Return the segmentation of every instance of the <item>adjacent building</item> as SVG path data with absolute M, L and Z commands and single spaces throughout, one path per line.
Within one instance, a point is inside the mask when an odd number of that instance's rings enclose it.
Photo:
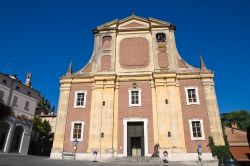
M 52 130 L 48 133 L 47 134 L 47 138 L 44 137 L 44 135 L 41 135 L 40 130 L 39 130 L 35 127 L 33 127 L 31 135 L 30 145 L 29 149 L 29 153 L 30 155 L 49 156 L 51 151 L 56 124 L 56 115 L 54 112 L 50 112 L 50 109 L 46 107 L 41 106 L 40 107 L 38 103 L 38 107 L 37 107 L 35 112 L 35 116 L 40 119 L 42 123 L 46 120 L 50 125 L 51 129 Z M 44 100 L 40 100 L 41 103 Z
M 230 151 L 234 159 L 235 158 L 239 163 L 243 164 L 247 164 L 246 165 L 250 163 L 250 148 L 249 141 L 247 135 L 247 131 L 242 130 L 238 128 L 236 123 L 233 122 L 231 126 L 226 126 L 225 129 L 225 134 L 226 134 L 230 149 Z
M 200 62 L 200 69 L 187 63 L 177 51 L 174 34 L 177 27 L 168 22 L 153 18 L 144 18 L 133 15 L 120 20 L 117 19 L 99 26 L 93 30 L 94 38 L 94 50 L 89 62 L 80 70 L 73 73 L 70 65 L 68 71 L 60 80 L 60 95 L 58 107 L 57 122 L 51 158 L 62 158 L 64 153 L 74 152 L 74 146 L 73 142 L 77 143 L 76 159 L 92 159 L 94 150 L 98 152 L 98 157 L 102 159 L 131 156 L 152 156 L 155 144 L 160 144 L 160 156 L 166 149 L 170 160 L 198 160 L 197 147 L 201 148 L 203 161 L 213 159 L 208 144 L 208 137 L 213 136 L 216 145 L 224 145 L 223 135 L 213 80 L 214 76 L 213 72 L 206 67 L 201 57 Z
M 26 82 L 22 83 L 16 76 L 7 75 L 7 74 L 0 73 L 0 101 L 5 105 L 9 106 L 12 110 L 12 115 L 5 117 L 6 118 L 1 117 L 0 124 L 0 151 L 5 153 L 14 152 L 14 153 L 27 154 L 29 146 L 31 133 L 32 129 L 32 120 L 34 116 L 37 103 L 40 98 L 40 94 L 38 91 L 31 87 L 31 73 L 27 74 Z

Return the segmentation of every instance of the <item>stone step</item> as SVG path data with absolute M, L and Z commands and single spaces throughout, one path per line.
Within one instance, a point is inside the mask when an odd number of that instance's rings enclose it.
M 64 159 L 68 159 L 72 160 L 75 159 L 75 153 L 69 152 L 63 152 L 62 155 L 63 160 Z
M 114 158 L 110 159 L 110 161 L 117 162 L 159 162 L 157 161 L 162 162 L 162 159 L 158 157 L 116 157 L 118 158 Z
M 152 165 L 150 164 L 157 165 L 166 165 L 166 163 L 163 163 L 163 159 L 158 157 L 119 157 L 115 158 L 109 159 L 109 163 L 110 162 L 131 163 L 136 162 L 145 163 L 145 165 Z M 201 166 L 199 165 L 206 166 L 218 166 L 218 161 L 216 160 L 208 160 L 206 161 L 202 161 L 202 165 L 200 162 L 196 161 L 168 161 L 167 165 L 171 165 L 188 166 Z M 147 163 L 149 164 L 146 164 Z

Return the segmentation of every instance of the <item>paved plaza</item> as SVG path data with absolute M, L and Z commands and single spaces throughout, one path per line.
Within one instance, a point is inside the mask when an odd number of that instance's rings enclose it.
M 147 162 L 126 162 L 122 161 L 116 162 L 109 162 L 105 161 L 101 162 L 81 161 L 77 160 L 53 160 L 47 157 L 35 156 L 26 155 L 10 154 L 0 154 L 0 166 L 127 166 L 125 165 L 132 166 L 134 165 L 139 166 L 169 166 L 176 166 L 199 165 L 198 163 L 192 162 L 194 163 L 189 163 L 171 162 L 167 164 L 164 164 L 164 163 L 160 161 L 156 161 L 152 162 L 153 161 Z M 204 164 L 202 165 L 206 165 L 208 164 Z

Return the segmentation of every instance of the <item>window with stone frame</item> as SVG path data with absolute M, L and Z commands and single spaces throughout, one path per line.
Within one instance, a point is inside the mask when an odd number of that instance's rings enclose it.
M 188 105 L 195 104 L 199 105 L 200 104 L 199 100 L 198 87 L 185 87 L 186 98 L 187 104 Z
M 199 119 L 193 119 L 189 120 L 190 129 L 191 139 L 192 140 L 203 140 L 205 139 L 204 132 L 203 124 L 203 120 Z
M 12 103 L 13 106 L 17 106 L 18 98 L 17 96 L 14 96 Z
M 3 101 L 4 95 L 4 91 L 0 90 L 0 101 Z
M 141 106 L 141 90 L 139 89 L 130 89 L 129 92 L 129 105 L 130 107 L 135 106 Z
M 85 91 L 76 91 L 75 94 L 75 98 L 74 107 L 77 108 L 85 108 L 86 102 L 86 96 L 87 92 Z
M 71 135 L 71 141 L 74 141 L 76 138 L 78 141 L 82 141 L 83 139 L 83 132 L 84 122 L 72 122 Z
M 26 100 L 24 109 L 28 111 L 29 109 L 29 101 L 27 101 Z

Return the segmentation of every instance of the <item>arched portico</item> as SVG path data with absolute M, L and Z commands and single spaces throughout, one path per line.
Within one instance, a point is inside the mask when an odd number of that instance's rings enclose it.
M 0 151 L 5 152 L 7 141 L 9 135 L 10 129 L 10 124 L 7 122 L 0 122 Z
M 13 130 L 13 134 L 12 136 L 11 145 L 10 152 L 19 153 L 20 153 L 21 149 L 22 140 L 23 140 L 24 131 L 24 127 L 20 125 L 16 126 Z

